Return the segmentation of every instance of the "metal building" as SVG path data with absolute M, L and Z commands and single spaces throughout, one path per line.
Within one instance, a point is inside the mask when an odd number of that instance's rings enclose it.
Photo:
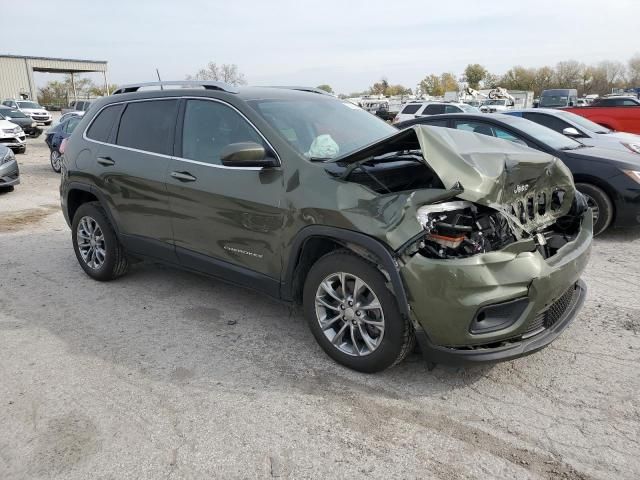
M 34 81 L 33 72 L 45 72 L 69 74 L 71 75 L 73 89 L 75 90 L 74 76 L 78 73 L 97 72 L 103 72 L 105 88 L 108 88 L 107 67 L 107 61 L 84 60 L 10 55 L 0 55 L 0 101 L 9 98 L 17 98 L 21 95 L 27 95 L 31 99 L 37 99 L 37 87 Z

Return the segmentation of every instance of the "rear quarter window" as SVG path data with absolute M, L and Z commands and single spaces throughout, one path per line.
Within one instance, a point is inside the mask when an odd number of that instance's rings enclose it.
M 409 104 L 411 105 L 406 105 L 403 109 L 401 113 L 404 114 L 413 114 L 417 112 L 420 108 L 422 104 Z
M 86 134 L 87 138 L 97 141 L 103 142 L 107 142 L 113 126 L 121 110 L 122 106 L 120 105 L 112 105 L 101 110 L 91 124 Z

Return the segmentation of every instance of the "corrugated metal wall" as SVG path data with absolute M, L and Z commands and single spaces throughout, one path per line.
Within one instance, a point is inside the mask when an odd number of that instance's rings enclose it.
M 107 72 L 107 62 L 96 62 L 48 58 L 28 57 L 24 58 L 20 57 L 0 56 L 0 101 L 9 98 L 14 98 L 18 97 L 20 93 L 27 93 L 33 99 L 37 99 L 37 88 L 33 78 L 33 70 L 44 71 L 63 73 L 67 73 L 74 72 L 78 73 L 85 72 Z
M 0 57 L 0 101 L 9 98 L 15 98 L 21 93 L 28 93 L 31 98 L 36 98 L 35 86 L 33 84 L 33 79 L 31 73 L 31 69 L 27 64 L 23 58 L 16 58 Z

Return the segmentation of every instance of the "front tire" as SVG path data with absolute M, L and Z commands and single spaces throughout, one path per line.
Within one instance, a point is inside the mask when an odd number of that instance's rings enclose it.
M 400 314 L 395 297 L 387 287 L 384 275 L 371 263 L 347 250 L 338 250 L 322 257 L 313 265 L 306 278 L 303 295 L 304 312 L 312 333 L 325 352 L 337 362 L 360 372 L 371 373 L 381 371 L 402 361 L 413 348 L 415 340 L 413 329 L 408 320 Z
M 112 280 L 126 273 L 128 264 L 124 249 L 118 240 L 114 230 L 103 209 L 98 202 L 89 202 L 81 205 L 75 213 L 72 224 L 72 242 L 77 259 L 84 271 L 92 278 L 99 281 L 107 281 Z
M 586 197 L 588 206 L 592 208 L 594 225 L 594 236 L 598 235 L 607 229 L 613 220 L 614 210 L 613 204 L 609 196 L 600 188 L 592 184 L 580 183 L 576 183 L 576 189 Z

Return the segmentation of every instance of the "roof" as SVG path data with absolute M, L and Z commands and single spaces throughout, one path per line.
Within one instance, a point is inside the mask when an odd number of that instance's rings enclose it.
M 107 61 L 97 60 L 75 59 L 62 58 L 52 57 L 30 56 L 25 56 L 5 54 L 0 54 L 0 58 L 13 58 L 18 59 L 41 60 L 50 61 L 73 62 L 91 63 L 102 64 L 107 64 Z

